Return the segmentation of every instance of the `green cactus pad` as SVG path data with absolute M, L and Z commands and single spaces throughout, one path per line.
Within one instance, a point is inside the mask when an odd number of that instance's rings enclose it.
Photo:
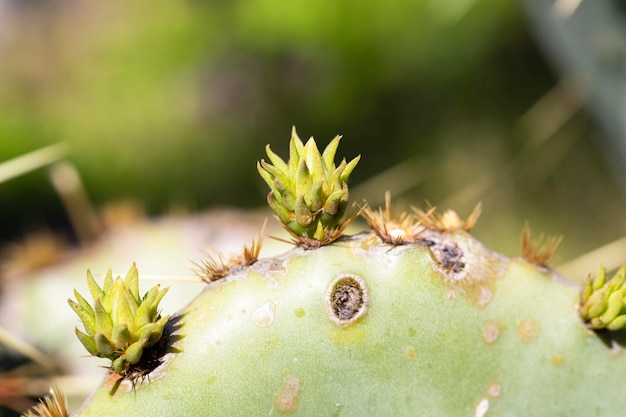
M 179 320 L 181 338 L 172 345 L 180 352 L 166 354 L 161 365 L 134 386 L 125 380 L 113 395 L 104 383 L 74 415 L 79 416 L 281 416 L 436 416 L 457 417 L 468 416 L 620 416 L 626 408 L 626 358 L 616 340 L 608 344 L 582 322 L 575 307 L 580 288 L 546 269 L 492 252 L 462 229 L 451 233 L 429 230 L 420 234 L 421 241 L 408 244 L 386 244 L 371 231 L 313 250 L 296 248 L 284 255 L 260 261 L 211 284 L 174 318 Z

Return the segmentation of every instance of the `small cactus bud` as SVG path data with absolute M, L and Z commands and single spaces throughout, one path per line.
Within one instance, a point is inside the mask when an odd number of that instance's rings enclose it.
M 347 184 L 350 174 L 359 161 L 360 155 L 348 162 L 344 159 L 337 168 L 334 160 L 340 137 L 336 136 L 321 154 L 312 137 L 304 145 L 293 128 L 290 144 L 290 159 L 286 162 L 278 156 L 267 146 L 266 151 L 271 164 L 262 159 L 257 165 L 259 173 L 271 189 L 266 200 L 284 226 L 297 239 L 297 243 L 307 246 L 318 246 L 329 243 L 338 238 L 352 219 L 352 216 L 344 217 L 348 204 L 348 188 Z
M 75 290 L 76 302 L 70 299 L 68 303 L 82 321 L 86 334 L 76 327 L 75 331 L 78 338 L 91 355 L 111 360 L 113 370 L 124 375 L 131 366 L 139 362 L 144 350 L 159 341 L 169 316 L 160 317 L 158 310 L 158 305 L 168 288 L 160 290 L 158 285 L 149 290 L 143 297 L 139 297 L 138 273 L 134 263 L 123 281 L 119 276 L 114 281 L 110 269 L 107 274 L 102 289 L 96 283 L 90 271 L 87 272 L 87 281 L 94 301 L 93 307 Z
M 605 268 L 602 264 L 595 279 L 588 276 L 581 292 L 581 298 L 579 310 L 581 316 L 590 328 L 595 329 L 607 329 L 613 331 L 622 329 L 626 327 L 626 303 L 624 299 L 626 295 L 626 266 L 621 267 L 615 275 L 607 281 Z

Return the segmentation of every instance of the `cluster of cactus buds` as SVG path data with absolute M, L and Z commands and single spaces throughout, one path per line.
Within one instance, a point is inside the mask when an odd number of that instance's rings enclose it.
M 271 163 L 261 160 L 257 165 L 258 171 L 271 190 L 267 197 L 268 203 L 288 231 L 299 240 L 314 246 L 320 246 L 314 242 L 326 244 L 338 238 L 351 219 L 343 219 L 348 203 L 348 189 L 347 182 L 352 171 L 359 161 L 360 155 L 348 162 L 344 158 L 339 166 L 335 166 L 334 160 L 340 137 L 335 137 L 321 154 L 312 137 L 304 145 L 298 136 L 294 127 L 290 143 L 290 156 L 287 163 L 273 152 L 268 145 L 266 151 Z
M 593 279 L 588 275 L 581 293 L 580 314 L 591 329 L 607 329 L 613 331 L 623 329 L 626 325 L 626 266 L 621 267 L 615 275 L 607 281 L 606 276 L 606 269 L 603 264 L 599 270 L 597 276 Z
M 111 368 L 117 373 L 126 374 L 133 365 L 138 364 L 146 348 L 151 347 L 161 339 L 165 325 L 170 316 L 159 316 L 158 305 L 168 289 L 159 289 L 159 285 L 154 286 L 141 298 L 139 294 L 137 269 L 134 263 L 125 278 L 117 277 L 114 281 L 110 269 L 107 274 L 102 289 L 95 281 L 90 271 L 87 272 L 87 282 L 94 301 L 93 307 L 75 290 L 76 303 L 71 299 L 67 301 L 82 321 L 86 334 L 76 327 L 75 331 L 78 338 L 91 355 L 112 360 Z

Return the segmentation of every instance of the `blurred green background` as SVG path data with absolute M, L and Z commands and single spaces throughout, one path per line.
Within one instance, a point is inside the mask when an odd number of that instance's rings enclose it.
M 625 235 L 624 194 L 615 170 L 609 169 L 605 156 L 611 153 L 604 129 L 590 111 L 589 93 L 562 65 L 552 68 L 553 57 L 542 51 L 528 5 L 535 2 L 488 0 L 305 1 L 249 0 L 223 1 L 176 0 L 76 2 L 69 0 L 0 0 L 0 162 L 61 141 L 69 146 L 68 161 L 75 166 L 95 207 L 129 200 L 152 216 L 165 216 L 173 212 L 193 213 L 218 207 L 256 208 L 264 206 L 267 190 L 254 168 L 268 142 L 279 155 L 285 155 L 292 125 L 304 139 L 313 135 L 322 147 L 337 133 L 345 136 L 338 154 L 351 158 L 360 153 L 363 158 L 351 178 L 353 199 L 379 205 L 388 189 L 399 207 L 424 206 L 426 200 L 442 209 L 453 208 L 464 217 L 481 200 L 484 213 L 474 232 L 490 247 L 517 257 L 521 230 L 527 219 L 534 231 L 566 235 L 553 265 L 558 265 Z M 0 183 L 0 257 L 9 256 L 6 248 L 39 230 L 51 230 L 74 242 L 78 237 L 45 168 Z M 541 12 L 569 19 L 549 7 Z
M 343 134 L 342 153 L 347 156 L 364 155 L 353 181 L 361 184 L 401 162 L 411 161 L 361 197 L 378 202 L 386 189 L 418 206 L 426 200 L 467 213 L 477 201 L 483 200 L 485 224 L 476 231 L 504 251 L 514 253 L 524 219 L 547 233 L 566 233 L 564 252 L 569 256 L 620 236 L 626 228 L 626 220 L 620 216 L 622 199 L 594 141 L 597 133 L 574 98 L 561 94 L 544 109 L 531 113 L 535 105 L 559 87 L 559 76 L 550 69 L 533 38 L 521 4 L 494 0 L 402 1 L 209 1 L 138 0 L 80 3 L 68 1 L 3 1 L 0 41 L 0 161 L 62 140 L 71 146 L 71 157 L 96 205 L 127 198 L 141 202 L 151 214 L 165 213 L 173 205 L 195 210 L 221 205 L 252 207 L 263 205 L 265 190 L 253 167 L 267 142 L 284 155 L 291 126 L 296 125 L 302 137 L 314 136 L 323 144 L 336 134 Z M 5 241 L 43 227 L 67 229 L 66 215 L 43 170 L 0 184 L 0 230 Z M 570 112 L 546 134 L 561 112 Z

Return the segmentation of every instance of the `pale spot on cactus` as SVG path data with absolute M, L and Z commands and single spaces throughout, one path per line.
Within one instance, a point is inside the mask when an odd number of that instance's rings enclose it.
M 534 318 L 530 317 L 525 317 L 518 325 L 518 335 L 520 339 L 523 343 L 527 344 L 535 340 L 539 333 L 539 324 Z
M 299 378 L 294 376 L 290 376 L 285 379 L 281 388 L 275 398 L 275 404 L 278 411 L 286 414 L 294 412 L 298 405 L 298 398 L 301 387 L 301 382 Z
M 287 272 L 286 271 L 287 267 L 286 267 L 284 259 L 275 258 L 273 259 L 272 259 L 268 269 L 271 271 Z
M 336 345 L 348 345 L 361 342 L 365 339 L 365 333 L 362 328 L 356 327 L 342 327 L 340 328 L 335 328 L 332 333 L 331 338 L 332 342 Z
M 331 283 L 325 297 L 328 312 L 331 320 L 340 326 L 347 326 L 353 323 L 365 315 L 368 309 L 368 290 L 364 280 L 357 275 L 349 274 L 345 274 L 340 276 Z
M 379 244 L 380 240 L 376 234 L 372 233 L 366 238 L 362 240 L 360 245 L 361 249 L 366 250 L 368 250 L 373 247 L 377 246 Z
M 563 364 L 565 359 L 563 355 L 561 354 L 555 354 L 550 357 L 550 363 L 555 366 L 558 366 Z
M 500 330 L 498 326 L 494 323 L 487 323 L 483 328 L 482 336 L 485 343 L 488 344 L 492 344 L 496 342 L 499 336 Z
M 406 350 L 406 357 L 409 359 L 414 359 L 416 356 L 416 351 L 414 347 L 408 347 Z
M 615 341 L 612 341 L 611 343 L 611 347 L 609 351 L 612 357 L 618 357 L 622 351 L 623 350 L 621 345 Z
M 303 308 L 297 308 L 294 312 L 295 316 L 299 318 L 303 318 L 305 316 L 306 312 Z
M 499 382 L 495 381 L 489 385 L 487 389 L 487 393 L 491 398 L 495 398 L 499 397 L 502 393 L 502 386 Z
M 401 241 L 406 237 L 406 233 L 403 229 L 395 228 L 397 229 L 392 229 L 388 231 L 389 234 L 392 239 L 396 241 Z
M 493 294 L 492 290 L 486 286 L 481 286 L 476 289 L 473 295 L 475 295 L 475 301 L 476 305 L 480 307 L 484 307 L 491 301 Z
M 252 319 L 255 324 L 260 327 L 267 327 L 271 325 L 274 321 L 275 313 L 275 305 L 272 301 L 268 300 L 265 304 L 255 310 L 252 315 Z
M 218 375 L 217 371 L 214 371 L 210 373 L 207 378 L 207 384 L 209 385 L 213 384 L 216 380 L 218 376 Z
M 475 417 L 483 417 L 487 414 L 489 407 L 489 400 L 486 398 L 484 398 L 477 404 L 475 412 Z

